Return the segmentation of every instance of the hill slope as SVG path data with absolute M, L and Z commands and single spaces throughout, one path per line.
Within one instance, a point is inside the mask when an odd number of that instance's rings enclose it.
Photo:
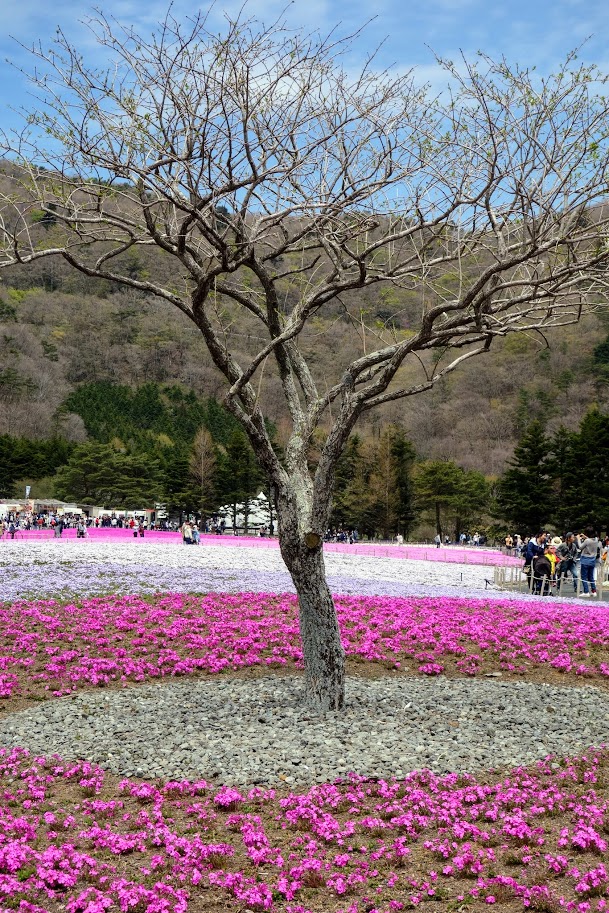
M 161 303 L 139 297 L 132 292 L 98 289 L 81 276 L 63 276 L 58 264 L 47 263 L 44 272 L 22 270 L 20 275 L 5 274 L 0 290 L 0 433 L 45 438 L 59 429 L 71 440 L 85 439 L 84 425 L 76 415 L 57 417 L 57 411 L 72 390 L 88 380 L 106 380 L 137 386 L 149 380 L 179 384 L 202 395 L 222 396 L 223 382 L 211 362 L 199 333 L 184 317 Z M 401 422 L 408 430 L 421 457 L 446 457 L 493 475 L 501 471 L 519 433 L 530 418 L 546 419 L 550 428 L 563 422 L 574 429 L 589 405 L 608 402 L 607 381 L 593 358 L 593 349 L 607 337 L 606 321 L 590 314 L 578 325 L 555 332 L 549 339 L 550 347 L 538 335 L 512 337 L 498 344 L 491 353 L 467 364 L 431 391 L 388 406 L 369 417 L 360 429 L 362 434 L 375 434 L 387 420 Z M 317 337 L 310 340 L 316 369 L 330 378 L 336 374 L 337 364 L 355 356 L 345 320 L 316 321 Z M 263 383 L 268 414 L 281 431 L 284 418 L 279 388 L 269 372 Z

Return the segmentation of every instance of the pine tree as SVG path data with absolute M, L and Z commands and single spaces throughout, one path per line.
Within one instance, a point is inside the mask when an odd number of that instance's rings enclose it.
M 67 462 L 73 449 L 74 445 L 59 437 L 36 441 L 0 434 L 0 497 L 23 496 L 23 489 L 15 490 L 18 483 L 30 484 L 35 481 L 52 476 L 58 468 Z
M 162 475 L 158 462 L 144 455 L 121 453 L 109 444 L 87 443 L 76 447 L 67 464 L 56 475 L 56 492 L 60 498 L 85 504 L 132 509 L 152 505 L 162 497 Z
M 395 526 L 396 518 L 395 473 L 395 463 L 391 452 L 392 434 L 391 429 L 385 429 L 372 453 L 371 468 L 368 478 L 368 489 L 370 504 L 370 510 L 372 523 L 383 539 L 389 539 Z
M 404 431 L 398 426 L 393 426 L 391 445 L 391 450 L 394 466 L 395 492 L 395 525 L 396 533 L 402 533 L 407 540 L 412 530 L 417 516 L 415 504 L 415 495 L 413 477 L 413 469 L 416 457 L 414 447 Z
M 0 435 L 0 497 L 6 498 L 12 494 L 15 481 L 19 478 L 20 473 L 15 463 L 14 452 L 16 440 L 9 435 Z
M 447 524 L 450 520 L 454 525 L 454 535 L 457 540 L 464 524 L 480 522 L 483 513 L 487 510 L 490 495 L 489 486 L 483 474 L 475 471 L 466 471 L 451 461 L 443 460 L 430 460 L 418 465 L 414 478 L 418 506 L 421 511 L 429 511 L 435 522 L 436 533 L 442 538 Z
M 573 525 L 573 512 L 571 503 L 574 483 L 577 483 L 578 473 L 574 473 L 572 450 L 574 435 L 561 425 L 550 442 L 553 455 L 553 474 L 554 510 L 553 519 L 559 531 L 563 533 L 572 529 Z
M 609 476 L 607 470 L 609 458 L 609 416 L 601 413 L 596 409 L 591 409 L 582 420 L 578 433 L 571 436 L 570 446 L 566 462 L 562 496 L 562 508 L 569 528 L 578 531 L 589 525 L 604 531 L 609 530 Z
M 357 510 L 359 498 L 363 497 L 365 482 L 362 476 L 364 458 L 361 439 L 358 434 L 353 434 L 349 439 L 338 463 L 335 478 L 333 496 L 333 505 L 330 524 L 337 528 L 354 528 L 363 529 L 361 516 Z M 354 486 L 358 488 L 354 493 Z
M 488 510 L 490 497 L 490 487 L 488 481 L 482 473 L 475 470 L 462 470 L 462 474 L 458 481 L 457 487 L 450 506 L 454 512 L 454 540 L 458 541 L 462 530 L 471 528 L 480 524 L 484 513 Z
M 390 425 L 385 428 L 376 446 L 368 446 L 364 462 L 366 467 L 366 490 L 363 496 L 363 501 L 366 506 L 370 526 L 385 539 L 392 538 L 398 531 L 407 535 L 413 523 L 415 514 L 412 472 L 415 456 L 415 451 L 402 428 L 396 425 Z
M 221 503 L 230 505 L 232 514 L 233 528 L 235 528 L 238 509 L 243 513 L 245 530 L 247 533 L 251 502 L 265 486 L 264 478 L 257 460 L 245 435 L 242 431 L 234 431 L 230 436 L 219 461 L 218 482 L 218 497 Z
M 545 433 L 541 422 L 535 420 L 528 427 L 515 449 L 513 458 L 509 461 L 507 470 L 498 483 L 497 504 L 500 514 L 513 524 L 517 532 L 524 536 L 535 534 L 552 518 L 555 505 L 554 485 L 555 465 L 552 453 L 552 442 Z
M 165 506 L 171 513 L 175 512 L 179 513 L 181 526 L 183 514 L 198 514 L 201 509 L 201 501 L 200 490 L 193 479 L 190 468 L 190 454 L 188 448 L 184 446 L 167 448 L 161 463 L 163 474 L 163 489 Z
M 197 510 L 207 515 L 211 513 L 219 506 L 217 490 L 218 476 L 218 453 L 217 448 L 209 431 L 203 427 L 198 432 L 195 437 L 189 458 L 189 476 L 197 492 L 198 506 Z

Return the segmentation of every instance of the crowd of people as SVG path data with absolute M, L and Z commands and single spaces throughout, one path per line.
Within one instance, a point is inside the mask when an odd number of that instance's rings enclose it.
M 59 515 L 48 513 L 35 515 L 31 512 L 11 514 L 0 520 L 0 538 L 4 537 L 13 539 L 20 531 L 41 530 L 51 530 L 55 537 L 61 537 L 64 529 L 76 528 L 78 536 L 84 535 L 86 528 L 86 518 L 81 514 L 63 514 Z
M 225 520 L 216 517 L 201 521 L 198 525 L 196 522 L 187 519 L 179 528 L 184 544 L 188 545 L 193 544 L 199 545 L 201 534 L 223 535 L 227 529 Z M 259 527 L 249 529 L 249 535 L 257 535 L 263 538 L 273 536 L 274 528 L 272 523 L 270 527 L 263 525 Z M 240 530 L 229 528 L 229 533 L 236 536 Z
M 188 519 L 182 524 L 167 518 L 161 518 L 152 524 L 145 516 L 131 515 L 114 512 L 91 518 L 83 513 L 76 514 L 66 513 L 56 514 L 51 512 L 34 515 L 30 512 L 23 511 L 9 514 L 0 519 L 0 538 L 15 538 L 20 532 L 34 530 L 51 530 L 55 537 L 61 537 L 65 529 L 76 528 L 77 537 L 86 537 L 91 528 L 102 528 L 123 529 L 133 532 L 133 536 L 143 538 L 147 530 L 174 532 L 180 531 L 185 544 L 198 544 L 201 534 L 223 535 L 228 529 L 224 518 L 214 517 L 198 522 Z M 274 527 L 272 523 L 270 527 L 263 525 L 249 532 L 263 537 L 268 537 L 274 535 Z M 357 541 L 357 532 L 354 539 L 349 537 L 349 541 Z M 229 529 L 231 533 L 236 535 L 235 530 Z
M 325 542 L 337 542 L 353 544 L 359 542 L 359 532 L 356 528 L 352 529 L 348 529 L 331 527 L 326 530 L 323 538 Z
M 88 522 L 88 527 L 103 528 L 124 528 L 133 529 L 134 523 L 147 525 L 144 518 L 135 516 L 129 517 L 125 514 L 120 514 L 112 513 L 103 515 L 93 518 L 87 518 Z
M 472 535 L 464 532 L 459 535 L 458 539 L 455 539 L 454 544 L 458 544 L 463 547 L 470 546 L 475 548 L 487 546 L 487 536 L 476 532 Z M 439 533 L 436 534 L 433 540 L 437 548 L 441 548 L 442 544 L 449 546 L 453 544 L 453 540 L 446 534 L 443 541 Z M 404 538 L 397 536 L 398 542 L 400 544 L 399 540 Z
M 109 515 L 93 518 L 81 513 L 64 513 L 60 514 L 46 513 L 35 515 L 31 512 L 9 514 L 0 520 L 0 538 L 4 537 L 14 539 L 21 531 L 40 530 L 51 530 L 55 538 L 61 538 L 64 530 L 69 529 L 76 529 L 77 538 L 85 538 L 89 529 L 103 527 L 128 529 L 143 537 L 145 530 L 153 527 L 146 523 L 144 518 Z
M 567 580 L 571 580 L 574 592 L 584 597 L 593 598 L 597 596 L 597 580 L 604 580 L 609 566 L 609 535 L 602 540 L 592 526 L 578 533 L 568 531 L 564 537 L 556 536 L 552 537 L 547 531 L 541 531 L 535 536 L 523 539 L 519 536 L 506 538 L 506 546 L 524 559 L 523 569 L 528 581 L 529 589 L 535 594 L 552 596 L 561 591 Z

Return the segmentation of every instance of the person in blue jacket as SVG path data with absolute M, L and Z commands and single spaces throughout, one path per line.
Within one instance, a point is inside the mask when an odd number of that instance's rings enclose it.
M 531 582 L 532 567 L 536 558 L 544 554 L 545 546 L 547 535 L 544 531 L 540 531 L 536 537 L 532 537 L 529 541 L 526 548 L 524 558 L 524 572 L 529 582 L 529 590 Z

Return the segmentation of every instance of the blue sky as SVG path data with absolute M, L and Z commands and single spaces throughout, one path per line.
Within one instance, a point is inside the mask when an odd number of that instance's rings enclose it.
M 515 0 L 499 3 L 494 0 L 379 0 L 296 0 L 286 6 L 285 0 L 250 0 L 246 7 L 249 13 L 271 23 L 284 8 L 290 25 L 327 30 L 338 23 L 346 30 L 359 26 L 374 16 L 354 50 L 352 64 L 384 40 L 379 62 L 405 69 L 415 65 L 422 81 L 436 81 L 438 76 L 432 51 L 454 60 L 461 51 L 470 57 L 480 49 L 495 57 L 502 55 L 523 65 L 536 65 L 542 72 L 551 72 L 569 51 L 588 39 L 581 53 L 582 59 L 608 69 L 609 3 L 605 0 Z M 0 127 L 15 126 L 19 119 L 10 109 L 29 104 L 25 79 L 5 61 L 7 57 L 16 65 L 28 66 L 27 56 L 17 42 L 27 45 L 39 39 L 48 47 L 58 25 L 73 39 L 87 56 L 97 53 L 81 20 L 94 13 L 93 6 L 78 0 L 5 0 L 2 4 L 2 31 L 0 38 Z M 105 0 L 100 4 L 106 14 L 143 30 L 150 30 L 166 11 L 167 0 Z M 234 12 L 241 6 L 240 0 L 216 0 L 213 15 L 220 18 L 224 9 Z M 174 0 L 173 11 L 176 18 L 186 17 L 197 0 Z

